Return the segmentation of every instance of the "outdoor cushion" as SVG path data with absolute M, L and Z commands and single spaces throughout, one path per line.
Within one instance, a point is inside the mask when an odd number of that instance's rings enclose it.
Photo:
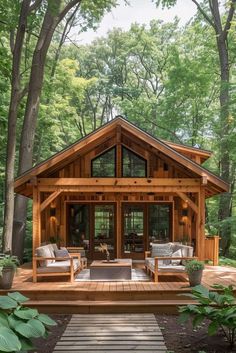
M 54 257 L 55 259 L 55 256 L 51 246 L 49 246 L 50 244 L 36 248 L 36 255 L 40 257 Z M 53 260 L 48 260 L 40 261 L 40 266 L 43 267 L 47 266 L 52 263 L 54 263 L 55 260 L 51 259 Z
M 172 257 L 182 257 L 182 250 L 180 249 L 172 253 Z M 175 266 L 178 265 L 182 264 L 181 263 L 181 259 L 177 260 L 179 259 L 173 259 L 175 260 L 171 260 L 171 264 Z
M 63 261 L 56 261 L 47 265 L 46 267 L 41 267 L 37 268 L 37 273 L 41 273 L 60 272 L 58 273 L 70 272 L 70 260 L 67 260 Z M 78 271 L 77 270 L 80 266 L 80 262 L 78 259 L 74 258 L 73 261 L 73 265 L 74 271 Z
M 167 243 L 165 244 L 152 244 L 151 257 L 171 257 L 172 253 L 172 247 L 171 243 Z M 170 260 L 164 260 L 163 263 L 167 265 L 170 264 Z
M 162 264 L 164 265 L 158 265 L 158 272 L 185 272 L 185 266 L 181 265 L 171 265 L 173 264 L 168 265 Z M 152 258 L 146 258 L 146 264 L 153 272 L 155 268 L 155 260 Z
M 65 248 L 60 248 L 62 249 L 58 249 L 54 251 L 56 259 L 58 257 L 68 257 L 66 258 L 70 257 L 70 255 L 67 249 Z
M 56 243 L 52 243 L 47 245 L 50 245 L 53 251 L 56 252 L 54 251 L 58 250 L 58 247 Z

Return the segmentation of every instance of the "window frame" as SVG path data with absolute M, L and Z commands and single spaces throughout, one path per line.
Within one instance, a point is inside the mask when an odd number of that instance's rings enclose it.
M 92 159 L 91 158 L 90 167 L 90 174 L 92 178 L 115 178 L 117 174 L 117 148 L 116 146 L 112 146 L 112 147 L 99 154 L 99 155 Z M 93 173 L 94 168 L 93 167 L 93 162 L 97 159 L 101 157 L 112 150 L 114 149 L 114 176 L 94 176 Z
M 122 144 L 121 159 L 121 174 L 122 178 L 147 178 L 147 160 L 143 157 L 136 153 L 130 149 L 123 145 Z M 124 176 L 124 165 L 123 161 L 124 155 L 124 150 L 126 150 L 140 159 L 145 162 L 145 175 L 143 176 Z

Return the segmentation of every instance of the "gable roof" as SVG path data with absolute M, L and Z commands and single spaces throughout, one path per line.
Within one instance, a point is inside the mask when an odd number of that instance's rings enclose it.
M 113 119 L 79 140 L 30 169 L 15 179 L 15 192 L 19 192 L 23 185 L 33 178 L 44 172 L 51 167 L 61 163 L 62 160 L 69 158 L 80 151 L 83 148 L 106 133 L 108 133 L 118 126 L 120 126 L 127 131 L 142 140 L 146 142 L 155 149 L 159 150 L 181 164 L 186 168 L 198 175 L 200 177 L 207 177 L 208 181 L 213 184 L 216 191 L 214 194 L 228 191 L 229 185 L 222 179 L 178 151 L 194 151 L 198 152 L 207 158 L 211 155 L 211 151 L 202 150 L 177 144 L 159 139 L 151 135 L 133 124 L 121 116 L 118 116 Z

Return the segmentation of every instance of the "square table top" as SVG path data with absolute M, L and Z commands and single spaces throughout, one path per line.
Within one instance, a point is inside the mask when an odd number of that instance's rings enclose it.
M 114 259 L 117 261 L 96 260 L 91 263 L 90 268 L 93 267 L 132 267 L 132 259 Z

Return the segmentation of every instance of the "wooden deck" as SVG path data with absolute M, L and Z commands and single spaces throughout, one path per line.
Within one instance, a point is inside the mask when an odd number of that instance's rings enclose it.
M 176 305 L 188 303 L 189 299 L 183 295 L 190 291 L 188 281 L 179 276 L 160 276 L 160 280 L 158 283 L 150 282 L 135 282 L 131 281 L 123 282 L 75 282 L 71 284 L 68 279 L 58 278 L 54 280 L 48 278 L 36 283 L 32 283 L 32 270 L 29 266 L 25 266 L 19 269 L 18 273 L 15 277 L 14 283 L 11 291 L 19 291 L 31 299 L 26 305 L 38 307 L 45 312 L 53 312 L 58 313 L 62 312 L 71 313 L 85 313 L 110 312 L 166 312 L 176 310 Z M 203 277 L 202 284 L 209 288 L 215 283 L 227 286 L 231 284 L 236 287 L 236 268 L 216 266 L 206 266 Z M 0 290 L 0 294 L 4 294 L 6 291 Z

